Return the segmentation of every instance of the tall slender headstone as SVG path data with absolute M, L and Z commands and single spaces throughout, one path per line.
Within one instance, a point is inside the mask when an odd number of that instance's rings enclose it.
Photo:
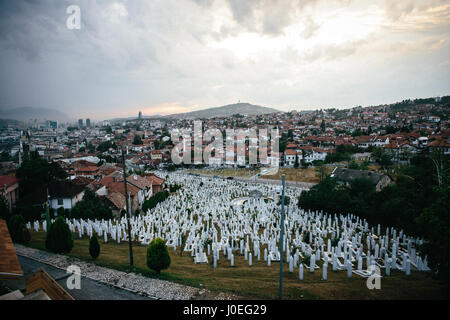
M 388 259 L 387 260 L 387 264 L 386 262 L 385 270 L 386 276 L 390 276 L 391 265 L 391 261 L 392 262 L 390 258 Z
M 328 265 L 329 264 L 325 263 L 323 265 L 323 271 L 322 280 L 325 280 L 326 282 L 327 278 L 327 269 Z
M 411 264 L 410 259 L 407 259 L 406 263 L 405 272 L 408 277 L 411 273 Z
M 337 270 L 337 257 L 335 253 L 333 253 L 332 260 L 333 258 L 332 265 L 332 270 L 335 271 Z
M 303 263 L 300 263 L 299 270 L 299 280 L 303 280 L 303 274 L 304 270 Z
M 310 272 L 313 273 L 315 268 L 315 255 L 311 255 L 310 258 Z

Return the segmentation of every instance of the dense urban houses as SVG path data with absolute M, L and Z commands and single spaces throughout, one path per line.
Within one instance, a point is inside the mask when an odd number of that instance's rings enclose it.
M 16 178 L 12 176 L 8 176 L 0 175 L 0 194 L 6 201 L 10 212 L 12 212 L 12 209 L 14 205 L 15 205 L 19 198 L 19 180 Z

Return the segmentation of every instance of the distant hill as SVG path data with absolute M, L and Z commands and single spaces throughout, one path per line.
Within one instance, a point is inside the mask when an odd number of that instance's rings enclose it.
M 36 119 L 41 122 L 47 120 L 57 120 L 60 122 L 67 122 L 75 120 L 62 112 L 54 109 L 47 108 L 25 107 L 17 107 L 19 108 L 4 109 L 0 109 L 0 118 L 7 119 L 12 119 L 25 122 Z
M 253 105 L 249 103 L 237 103 L 219 107 L 215 107 L 186 113 L 182 113 L 165 116 L 165 118 L 171 118 L 175 119 L 179 118 L 190 119 L 205 118 L 207 119 L 215 117 L 226 117 L 231 116 L 234 114 L 246 115 L 251 116 L 279 112 L 281 111 L 275 109 L 256 105 Z

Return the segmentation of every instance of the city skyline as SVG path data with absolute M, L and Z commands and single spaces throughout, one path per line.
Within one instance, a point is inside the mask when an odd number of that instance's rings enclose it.
M 244 101 L 284 111 L 378 105 L 409 99 L 448 95 L 450 89 L 449 47 L 450 31 L 450 1 L 419 1 L 405 0 L 394 3 L 359 1 L 259 1 L 245 2 L 213 0 L 184 0 L 161 3 L 154 2 L 64 1 L 32 4 L 24 1 L 1 2 L 0 24 L 4 32 L 0 40 L 0 61 L 2 68 L 0 108 L 5 109 L 28 106 L 58 109 L 74 118 L 89 118 L 93 120 L 131 116 L 141 111 L 143 115 L 168 114 L 192 111 Z M 74 4 L 80 7 L 81 25 L 79 31 L 66 28 L 67 7 Z

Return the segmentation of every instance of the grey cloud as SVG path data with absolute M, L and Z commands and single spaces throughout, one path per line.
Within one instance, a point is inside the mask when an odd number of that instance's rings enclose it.
M 296 51 L 297 43 L 284 43 L 290 49 L 283 52 L 263 49 L 250 58 L 238 57 L 239 47 L 221 47 L 221 41 L 249 31 L 274 37 L 282 33 L 290 25 L 299 21 L 304 23 L 303 38 L 314 38 L 318 27 L 314 16 L 305 6 L 314 5 L 315 1 L 281 0 L 215 0 L 192 0 L 134 1 L 86 0 L 0 1 L 0 107 L 10 107 L 27 105 L 56 108 L 74 116 L 86 117 L 90 113 L 103 114 L 106 118 L 113 112 L 133 112 L 140 107 L 175 102 L 181 105 L 220 105 L 240 99 L 264 105 L 296 105 L 300 103 L 336 101 L 343 103 L 375 95 L 364 85 L 397 86 L 385 76 L 379 76 L 380 80 L 361 80 L 358 92 L 352 93 L 351 99 L 340 94 L 350 84 L 354 84 L 366 59 L 361 52 L 374 59 L 383 60 L 385 43 L 373 38 L 339 45 L 323 44 L 314 46 L 309 52 L 300 54 Z M 449 82 L 448 73 L 442 65 L 448 58 L 448 41 L 434 51 L 442 53 L 429 58 L 411 60 L 403 66 L 406 71 L 409 64 L 422 62 L 436 75 L 421 83 L 423 93 Z M 417 43 L 415 35 L 426 45 L 438 46 L 438 42 L 428 43 L 425 38 L 431 34 L 438 40 L 448 33 L 443 23 L 437 23 L 429 33 L 413 34 L 407 29 L 396 33 L 397 37 Z M 82 28 L 76 32 L 65 28 L 66 8 L 70 3 L 81 6 Z M 233 21 L 226 20 L 213 31 L 211 27 L 218 12 L 211 12 L 220 4 L 225 5 L 219 9 L 230 10 Z M 365 74 L 386 74 L 395 64 L 367 66 Z M 397 54 L 402 57 L 412 55 L 411 50 L 400 51 L 392 50 L 391 54 Z M 127 9 L 125 15 L 111 7 L 115 2 Z M 334 84 L 337 88 L 325 94 L 317 88 L 328 88 Z M 382 30 L 380 36 L 389 36 L 389 30 Z M 370 52 L 372 42 L 377 50 Z M 392 42 L 401 42 L 393 37 Z M 406 72 L 400 76 L 407 78 Z
M 402 18 L 410 14 L 415 10 L 421 11 L 441 5 L 446 4 L 450 4 L 450 1 L 446 0 L 408 0 L 398 1 L 388 0 L 384 0 L 384 4 L 387 16 L 393 20 L 397 20 Z
M 318 2 L 315 0 L 251 0 L 246 1 L 236 0 L 227 0 L 233 15 L 235 21 L 250 31 L 254 32 L 258 32 L 274 36 L 282 33 L 287 26 L 291 25 L 294 20 L 294 17 L 306 6 Z

